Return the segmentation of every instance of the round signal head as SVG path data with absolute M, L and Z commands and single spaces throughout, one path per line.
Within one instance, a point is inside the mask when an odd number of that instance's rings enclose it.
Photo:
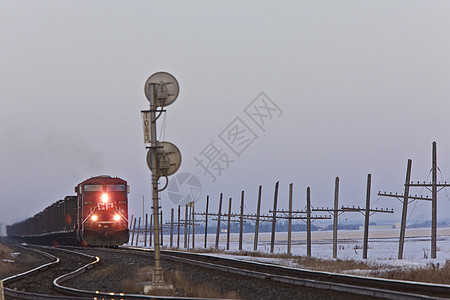
M 147 162 L 148 166 L 152 172 L 156 172 L 157 176 L 169 176 L 174 174 L 179 168 L 181 164 L 181 152 L 173 143 L 162 141 L 157 143 L 156 149 L 150 149 L 147 154 Z M 152 164 L 152 151 L 156 151 L 157 161 L 157 167 L 155 171 Z
M 174 102 L 178 96 L 179 92 L 179 84 L 174 76 L 166 72 L 157 72 L 150 76 L 147 80 L 145 84 L 145 94 L 148 100 L 153 104 L 159 107 L 167 106 Z

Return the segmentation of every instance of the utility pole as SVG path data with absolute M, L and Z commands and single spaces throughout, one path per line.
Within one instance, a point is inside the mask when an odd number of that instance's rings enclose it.
M 181 207 L 182 206 L 178 205 L 178 210 L 177 227 L 177 251 L 180 247 L 180 230 L 181 224 L 180 220 L 181 216 Z
M 208 216 L 209 200 L 209 194 L 206 199 L 206 204 L 205 221 L 205 234 L 204 247 L 205 249 L 207 248 L 207 244 L 208 228 Z
M 227 217 L 227 237 L 226 250 L 229 250 L 230 242 L 230 235 L 231 227 L 230 229 L 231 221 L 231 216 L 232 202 L 232 198 L 229 198 L 228 216 Z
M 366 202 L 365 217 L 364 236 L 363 255 L 363 259 L 367 259 L 368 245 L 369 225 L 370 202 L 371 188 L 371 174 L 368 174 L 367 181 Z
M 220 227 L 221 215 L 222 205 L 223 195 L 221 192 L 219 202 L 219 209 L 217 217 L 218 217 L 217 222 L 215 246 L 216 251 L 217 250 L 219 246 Z
M 170 249 L 174 248 L 173 247 L 173 233 L 174 217 L 174 208 L 171 208 L 171 215 L 170 232 L 170 240 L 169 245 L 170 243 Z
M 366 208 L 354 207 L 342 206 L 341 210 L 345 212 L 358 212 L 362 213 L 365 217 L 364 229 L 363 250 L 363 259 L 367 259 L 368 246 L 369 224 L 369 220 L 371 215 L 375 213 L 394 213 L 393 209 L 374 208 L 370 208 L 371 184 L 371 174 L 368 174 L 367 178 L 366 201 Z
M 257 210 L 255 222 L 255 226 L 254 245 L 254 251 L 256 251 L 257 250 L 258 242 L 259 229 L 260 217 L 261 202 L 262 190 L 262 185 L 259 186 L 257 205 Z
M 275 187 L 274 195 L 273 212 L 272 226 L 271 243 L 270 253 L 274 253 L 275 234 L 275 229 L 277 218 L 276 214 L 277 212 L 277 206 L 278 194 L 279 182 L 276 182 Z
M 311 208 L 310 191 L 310 187 L 307 187 L 307 209 L 306 207 L 307 215 L 307 257 L 311 257 Z
M 406 179 L 405 179 L 403 203 L 402 215 L 401 224 L 400 236 L 399 245 L 398 259 L 402 259 L 403 257 L 403 250 L 405 237 L 406 229 L 407 209 L 409 198 L 408 200 L 409 190 L 409 184 L 411 176 L 412 160 L 408 158 L 407 168 Z
M 366 208 L 357 207 L 353 206 L 352 207 L 346 206 L 338 207 L 339 180 L 336 176 L 335 187 L 334 208 L 316 208 L 311 210 L 316 211 L 324 211 L 328 212 L 333 215 L 334 222 L 333 223 L 333 258 L 337 258 L 337 244 L 338 216 L 346 212 L 359 212 L 365 214 L 365 224 L 364 235 L 367 236 L 367 241 L 365 237 L 365 245 L 363 252 L 363 259 L 367 254 L 368 227 L 369 221 L 369 215 L 377 212 L 388 213 L 393 213 L 393 210 L 386 209 L 370 208 L 370 194 L 371 180 L 371 176 L 372 175 L 368 174 L 367 190 L 366 197 Z
M 292 209 L 293 203 L 293 183 L 290 183 L 289 188 L 289 206 L 288 211 L 284 210 L 279 210 L 275 211 L 278 215 L 275 217 L 278 219 L 288 219 L 288 237 L 287 254 L 291 256 L 291 249 L 292 227 L 292 220 L 297 220 L 306 221 L 307 227 L 307 256 L 311 256 L 311 224 L 312 220 L 327 219 L 331 219 L 331 216 L 311 216 L 310 193 L 310 187 L 307 188 L 307 202 L 306 211 Z M 270 209 L 269 213 L 273 213 L 274 211 Z M 306 214 L 306 216 L 303 215 Z
M 192 249 L 196 248 L 195 247 L 195 202 L 193 201 L 191 202 L 192 210 Z
M 185 207 L 185 212 L 184 229 L 184 248 L 187 249 L 188 249 L 189 245 L 188 240 L 189 235 L 188 234 L 188 216 L 189 218 L 188 211 L 188 204 L 186 204 Z
M 331 219 L 331 216 L 311 216 L 310 187 L 307 188 L 307 200 L 306 211 L 296 210 L 292 210 L 293 190 L 293 182 L 289 186 L 289 207 L 288 211 L 282 210 L 277 210 L 277 219 L 288 219 L 288 237 L 287 254 L 290 255 L 291 253 L 291 246 L 292 228 L 291 224 L 292 220 L 297 220 L 306 221 L 307 227 L 307 256 L 310 257 L 311 255 L 311 226 L 312 220 L 327 219 Z M 268 213 L 274 213 L 271 209 Z M 302 215 L 306 213 L 306 216 Z
M 239 238 L 239 251 L 242 251 L 243 237 L 243 224 L 244 206 L 244 191 L 242 191 L 241 194 L 241 200 L 240 213 L 240 217 L 239 221 L 240 225 Z
M 432 166 L 431 170 L 432 174 L 432 182 L 430 183 L 422 182 L 424 183 L 415 183 L 410 180 L 411 174 L 411 167 L 412 161 L 410 158 L 408 161 L 407 173 L 405 185 L 405 191 L 403 195 L 399 195 L 390 193 L 378 193 L 379 196 L 394 197 L 399 199 L 403 198 L 403 207 L 401 227 L 400 232 L 399 251 L 398 258 L 402 260 L 406 228 L 407 206 L 411 201 L 418 200 L 432 201 L 431 218 L 432 222 L 431 227 L 431 258 L 433 259 L 437 257 L 437 196 L 438 188 L 442 189 L 450 186 L 447 182 L 443 183 L 437 183 L 437 147 L 436 142 L 432 142 Z M 408 194 L 411 187 L 423 187 L 431 191 L 431 198 L 422 196 L 413 196 Z
M 290 183 L 289 188 L 289 210 L 288 217 L 289 215 L 288 224 L 288 238 L 287 255 L 291 255 L 291 241 L 292 223 L 292 210 L 293 192 L 293 183 Z
M 436 142 L 433 142 L 432 145 L 432 217 L 431 240 L 432 238 L 431 245 L 431 257 L 432 259 L 436 258 L 437 246 L 436 248 L 437 238 L 437 151 Z
M 337 235 L 338 227 L 338 205 L 339 185 L 339 177 L 336 177 L 335 182 L 335 187 L 334 204 L 333 223 L 333 258 L 337 258 Z
M 240 213 L 231 213 L 231 197 L 229 203 L 228 213 L 222 214 L 222 205 L 223 193 L 220 193 L 219 208 L 217 213 L 212 213 L 208 211 L 208 204 L 206 208 L 206 212 L 195 213 L 195 215 L 206 217 L 204 221 L 206 225 L 209 217 L 216 217 L 215 219 L 213 218 L 212 221 L 217 221 L 216 234 L 215 245 L 215 249 L 218 249 L 219 245 L 219 240 L 221 228 L 220 226 L 222 218 L 225 220 L 227 217 L 227 246 L 230 241 L 229 233 L 231 233 L 230 229 L 231 227 L 231 222 L 240 224 L 239 237 L 239 249 L 242 250 L 243 238 L 243 223 L 247 220 L 255 221 L 254 249 L 255 252 L 257 250 L 258 242 L 259 226 L 260 222 L 273 222 L 273 216 L 265 215 L 260 214 L 261 209 L 262 187 L 263 186 L 259 186 L 257 210 L 257 214 L 244 214 L 244 191 L 241 192 L 241 200 Z M 206 231 L 205 233 L 205 249 L 206 247 Z M 207 205 L 208 201 L 209 197 L 207 197 Z

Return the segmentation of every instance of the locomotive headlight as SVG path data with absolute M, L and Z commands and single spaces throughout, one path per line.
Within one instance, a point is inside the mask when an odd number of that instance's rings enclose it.
M 115 214 L 117 215 L 113 215 L 115 216 L 113 217 L 114 221 L 120 221 L 121 217 L 119 214 Z
M 97 221 L 98 220 L 98 216 L 97 215 L 93 215 L 91 218 L 92 221 Z
M 104 193 L 103 193 L 101 198 L 102 202 L 107 203 L 109 199 L 108 198 L 108 194 Z

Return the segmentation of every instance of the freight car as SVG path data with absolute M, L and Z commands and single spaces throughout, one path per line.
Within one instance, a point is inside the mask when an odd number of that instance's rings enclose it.
M 128 222 L 128 199 L 129 187 L 125 180 L 108 176 L 97 176 L 83 181 L 75 187 L 76 196 L 66 196 L 64 200 L 60 200 L 30 218 L 7 227 L 7 236 L 36 244 L 99 246 L 117 246 L 128 242 L 129 237 Z

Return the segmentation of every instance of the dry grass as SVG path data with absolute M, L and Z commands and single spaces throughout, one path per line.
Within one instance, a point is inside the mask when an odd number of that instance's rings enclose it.
M 379 268 L 379 266 L 373 265 L 369 265 L 363 262 L 351 260 L 350 259 L 344 260 L 339 259 L 333 260 L 325 260 L 316 258 L 308 257 L 299 257 L 295 259 L 295 261 L 299 267 L 308 269 L 313 270 L 329 272 L 338 273 L 349 273 L 350 270 L 373 270 Z
M 225 254 L 254 257 L 271 258 L 289 260 L 285 262 L 286 266 L 290 262 L 298 265 L 299 268 L 303 268 L 313 270 L 331 272 L 342 272 L 355 269 L 362 270 L 372 270 L 380 267 L 376 265 L 369 265 L 365 263 L 348 259 L 349 260 L 343 260 L 339 259 L 335 260 L 329 260 L 311 257 L 288 255 L 284 253 L 279 253 L 271 254 L 263 252 L 243 251 L 236 251 L 232 252 L 228 251 L 212 249 L 198 249 L 201 251 L 196 251 L 188 250 L 191 252 L 204 253 Z
M 29 270 L 42 264 L 50 261 L 49 259 L 39 254 L 11 246 L 11 247 L 2 243 L 2 241 L 0 238 L 0 279 Z M 18 255 L 11 255 L 16 252 Z
M 431 263 L 424 267 L 395 267 L 362 262 L 349 259 L 345 260 L 337 259 L 323 259 L 311 257 L 299 256 L 290 256 L 286 254 L 271 254 L 260 252 L 241 251 L 237 252 L 228 252 L 223 250 L 209 249 L 195 249 L 201 251 L 191 251 L 193 252 L 227 254 L 254 257 L 286 259 L 295 264 L 300 268 L 318 271 L 359 275 L 392 279 L 443 284 L 450 284 L 450 259 L 444 265 Z M 286 261 L 285 266 L 289 263 Z
M 207 298 L 236 298 L 239 296 L 234 292 L 221 293 L 216 287 L 212 285 L 190 280 L 190 278 L 186 277 L 182 272 L 175 270 L 174 272 L 166 271 L 164 273 L 164 278 L 165 282 L 174 286 L 174 291 L 155 291 L 152 295 L 165 296 L 179 296 Z M 144 284 L 152 281 L 153 267 L 147 266 L 138 270 L 133 278 L 122 281 L 120 285 L 124 291 L 135 293 L 142 293 Z
M 100 278 L 104 278 L 109 276 L 113 276 L 119 272 L 121 272 L 120 271 L 117 265 L 109 265 L 96 269 L 95 270 L 95 275 Z
M 195 249 L 195 251 L 189 250 L 190 252 L 205 253 L 226 254 L 256 257 L 285 259 L 287 265 L 288 261 L 295 264 L 300 268 L 327 272 L 351 274 L 400 280 L 446 284 L 450 284 L 450 259 L 444 265 L 431 263 L 424 267 L 394 267 L 372 263 L 368 264 L 364 262 L 352 260 L 330 259 L 323 259 L 311 257 L 297 256 L 289 256 L 285 254 L 271 254 L 260 252 L 241 251 L 237 252 L 231 252 L 222 250 L 208 249 Z M 164 273 L 166 283 L 170 283 L 176 288 L 171 294 L 165 293 L 159 293 L 154 295 L 195 297 L 208 298 L 238 298 L 238 294 L 234 292 L 223 293 L 217 287 L 200 282 L 192 281 L 181 272 L 177 270 L 172 272 L 167 271 Z M 121 282 L 122 289 L 134 293 L 141 293 L 143 290 L 143 282 L 152 282 L 153 267 L 145 267 L 138 270 L 133 278 Z
M 8 275 L 6 274 L 11 274 L 16 268 L 15 264 L 10 262 L 4 261 L 2 260 L 11 260 L 11 253 L 13 252 L 9 247 L 0 244 L 0 279 Z
M 13 251 L 8 247 L 4 245 L 1 245 L 0 243 L 0 259 L 10 259 L 11 256 L 10 256 Z
M 139 293 L 143 292 L 143 284 L 137 284 L 140 283 L 147 282 L 151 282 L 152 280 L 153 267 L 149 266 L 142 268 L 138 270 L 132 278 L 124 280 L 120 283 L 121 288 L 126 291 L 132 293 Z
M 175 270 L 177 271 L 169 273 L 167 277 L 166 275 L 167 280 L 173 284 L 177 289 L 183 290 L 186 295 L 190 297 L 207 298 L 230 298 L 234 299 L 239 298 L 237 293 L 233 291 L 229 291 L 224 293 L 219 290 L 215 285 L 209 283 L 205 283 L 189 280 L 192 278 L 186 278 L 181 271 Z
M 439 263 L 435 264 L 430 262 L 426 267 L 420 267 L 403 269 L 394 269 L 376 270 L 371 272 L 371 276 L 393 279 L 400 280 L 414 281 L 423 282 L 443 284 L 450 284 L 450 260 L 447 260 L 445 264 L 442 267 Z

